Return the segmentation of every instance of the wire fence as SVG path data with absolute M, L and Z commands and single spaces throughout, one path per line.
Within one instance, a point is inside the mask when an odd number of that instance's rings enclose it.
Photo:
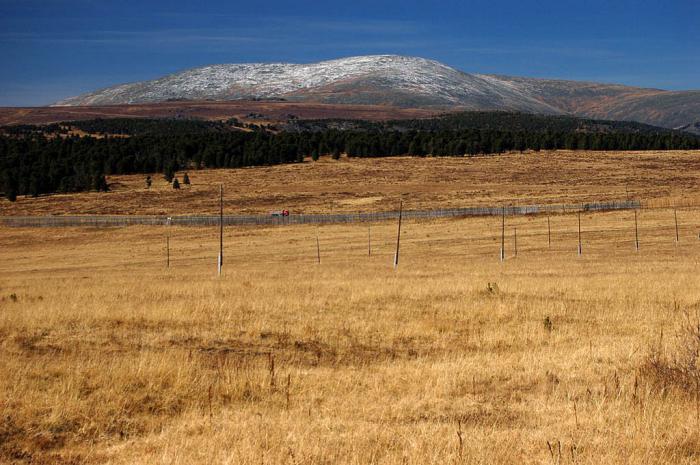
M 220 222 L 220 215 L 183 215 L 177 216 L 155 215 L 67 215 L 65 216 L 8 216 L 0 217 L 0 224 L 11 227 L 112 227 L 140 225 L 218 226 Z M 448 209 L 422 210 L 406 210 L 402 212 L 403 218 L 425 219 L 457 217 L 533 215 L 549 213 L 599 212 L 604 211 L 637 209 L 641 207 L 641 202 L 634 200 L 575 204 L 514 206 L 474 207 Z M 398 219 L 399 211 L 384 212 L 321 214 L 301 214 L 285 216 L 267 215 L 223 215 L 223 225 L 276 225 L 299 224 L 333 224 L 375 222 Z

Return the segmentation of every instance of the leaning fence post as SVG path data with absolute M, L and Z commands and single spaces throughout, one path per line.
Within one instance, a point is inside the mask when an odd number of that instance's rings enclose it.
M 318 228 L 317 228 L 316 232 L 316 236 L 317 254 L 317 263 L 319 264 L 321 263 L 320 250 L 320 244 L 319 239 Z
M 400 208 L 399 213 L 398 230 L 397 237 L 396 250 L 394 258 L 394 269 L 397 269 L 399 261 L 400 241 L 401 230 L 402 216 L 402 199 L 400 199 Z
M 675 238 L 676 246 L 679 242 L 679 233 L 678 229 L 677 212 L 675 208 L 674 209 L 674 213 L 675 231 Z
M 635 208 L 634 212 L 635 230 L 635 244 L 636 250 L 638 253 L 639 249 L 639 243 L 638 228 L 637 215 L 637 211 Z

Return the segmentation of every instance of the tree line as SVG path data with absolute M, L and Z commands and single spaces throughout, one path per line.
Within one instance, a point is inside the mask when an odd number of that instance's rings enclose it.
M 178 124 L 165 120 L 160 126 L 157 120 L 136 120 L 115 122 L 104 121 L 83 123 L 85 128 L 99 129 L 105 133 L 127 134 L 127 137 L 58 136 L 29 128 L 0 136 L 0 187 L 7 198 L 13 201 L 19 195 L 35 196 L 50 193 L 108 189 L 105 175 L 145 173 L 173 173 L 181 169 L 228 168 L 302 162 L 305 157 L 331 156 L 337 159 L 342 152 L 351 157 L 426 156 L 469 156 L 495 154 L 512 151 L 564 149 L 579 150 L 645 150 L 700 149 L 700 138 L 694 135 L 671 131 L 656 132 L 646 131 L 582 132 L 578 130 L 554 131 L 537 131 L 486 129 L 446 129 L 436 130 L 395 128 L 343 129 L 327 128 L 320 130 L 271 132 L 261 129 L 247 132 L 230 129 L 231 124 L 201 122 Z

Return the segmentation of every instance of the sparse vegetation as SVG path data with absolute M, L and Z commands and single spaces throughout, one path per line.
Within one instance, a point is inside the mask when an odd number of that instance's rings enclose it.
M 694 398 L 700 397 L 700 322 L 698 314 L 693 315 L 686 309 L 681 312 L 674 301 L 674 309 L 679 321 L 673 329 L 669 343 L 663 342 L 663 334 L 660 333 L 659 341 L 651 348 L 650 353 L 641 368 L 641 373 L 644 378 L 651 382 L 653 386 L 663 392 L 669 389 L 677 389 Z
M 395 157 L 374 159 L 344 158 L 334 161 L 324 157 L 315 163 L 291 164 L 256 169 L 216 170 L 198 170 L 196 182 L 189 187 L 187 196 L 179 195 L 163 177 L 152 175 L 152 189 L 144 191 L 144 175 L 111 175 L 106 178 L 110 186 L 109 202 L 99 193 L 63 194 L 58 201 L 48 195 L 12 203 L 0 198 L 0 215 L 83 214 L 218 214 L 218 186 L 223 182 L 226 214 L 263 214 L 285 207 L 294 213 L 311 213 L 373 211 L 391 211 L 396 209 L 399 195 L 403 195 L 408 209 L 460 208 L 467 206 L 489 206 L 507 204 L 574 204 L 615 200 L 638 199 L 646 206 L 700 204 L 700 156 L 698 151 L 613 152 L 544 151 L 506 154 L 497 157 L 441 158 Z
M 321 230 L 322 265 L 315 263 L 315 226 L 264 228 L 225 228 L 225 273 L 219 280 L 214 269 L 219 237 L 216 229 L 172 227 L 170 269 L 162 261 L 163 228 L 1 230 L 0 276 L 6 296 L 17 293 L 18 301 L 0 301 L 0 403 L 2 410 L 0 461 L 21 463 L 287 463 L 377 463 L 471 463 L 692 464 L 699 458 L 693 371 L 648 371 L 649 349 L 663 345 L 666 360 L 688 367 L 684 349 L 673 355 L 674 333 L 688 315 L 691 325 L 700 294 L 696 282 L 700 247 L 690 226 L 700 220 L 697 212 L 685 212 L 680 248 L 674 244 L 667 211 L 644 213 L 645 249 L 635 254 L 629 232 L 618 229 L 626 213 L 586 214 L 586 254 L 576 258 L 576 218 L 560 215 L 552 218 L 554 244 L 546 246 L 546 221 L 539 217 L 511 219 L 519 232 L 519 259 L 498 262 L 498 219 L 486 218 L 405 223 L 401 265 L 395 273 L 391 265 L 396 229 L 393 223 L 372 224 L 373 256 L 366 257 L 366 227 L 359 225 L 326 226 Z M 694 342 L 695 329 L 678 340 Z M 542 330 L 548 318 L 555 330 Z
M 550 332 L 553 330 L 553 323 L 551 318 L 548 315 L 544 317 L 543 324 L 545 331 Z
M 697 264 L 700 257 L 697 208 L 678 208 L 679 240 L 676 244 L 673 209 L 640 209 L 638 230 L 645 246 L 635 253 L 631 212 L 582 213 L 584 255 L 577 257 L 577 216 L 554 213 L 550 216 L 552 242 L 549 246 L 546 216 L 507 217 L 507 227 L 518 230 L 518 260 L 506 241 L 506 261 L 499 260 L 501 218 L 485 217 L 419 222 L 407 219 L 402 229 L 400 267 L 393 271 L 396 223 L 372 223 L 370 257 L 367 224 L 326 225 L 319 230 L 322 263 L 317 264 L 315 225 L 224 229 L 224 276 L 216 277 L 217 228 L 168 227 L 169 268 L 165 264 L 165 227 L 21 229 L 0 230 L 0 463 L 190 464 L 195 463 L 380 463 L 389 465 L 434 463 L 555 464 L 696 464 L 700 455 L 697 390 L 698 310 Z M 84 193 L 0 203 L 5 213 L 120 212 L 217 212 L 218 182 L 225 182 L 226 211 L 272 211 L 281 204 L 316 211 L 390 210 L 402 192 L 405 208 L 496 203 L 570 203 L 630 196 L 658 206 L 698 199 L 698 158 L 695 152 L 548 152 L 544 155 L 526 152 L 497 158 L 341 160 L 241 170 L 201 170 L 188 192 L 177 192 L 160 176 L 152 176 L 153 188 L 145 192 L 143 175 L 110 177 L 109 206 L 98 193 Z
M 525 120 L 518 130 L 505 126 L 500 113 L 481 113 L 479 118 L 452 116 L 425 121 L 406 121 L 399 127 L 366 122 L 354 122 L 362 126 L 349 129 L 336 129 L 327 125 L 309 130 L 274 131 L 258 125 L 248 133 L 221 122 L 122 119 L 73 122 L 83 129 L 113 132 L 130 137 L 100 137 L 92 135 L 63 137 L 42 133 L 38 128 L 0 136 L 0 177 L 6 197 L 64 192 L 107 189 L 104 174 L 128 174 L 162 172 L 169 183 L 177 170 L 191 168 L 236 168 L 254 166 L 299 163 L 316 151 L 338 159 L 343 152 L 349 157 L 446 156 L 462 157 L 530 150 L 692 150 L 700 148 L 700 137 L 691 134 L 628 123 L 600 122 L 561 117 L 510 114 L 509 120 Z M 487 122 L 495 119 L 495 130 Z M 473 123 L 465 126 L 464 118 Z

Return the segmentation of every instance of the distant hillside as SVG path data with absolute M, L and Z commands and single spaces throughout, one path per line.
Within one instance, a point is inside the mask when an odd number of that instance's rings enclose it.
M 179 72 L 154 80 L 118 85 L 61 101 L 56 106 L 84 106 L 138 104 L 165 102 L 184 102 L 192 100 L 214 100 L 218 101 L 247 100 L 309 102 L 342 105 L 378 105 L 408 108 L 426 108 L 515 111 L 542 114 L 566 114 L 598 119 L 635 121 L 670 128 L 684 127 L 700 120 L 700 91 L 665 91 L 612 84 L 465 73 L 438 62 L 422 58 L 391 55 L 378 55 L 346 58 L 309 64 L 267 63 L 213 65 Z
M 213 121 L 227 120 L 234 117 L 240 120 L 260 119 L 260 115 L 267 121 L 284 122 L 291 118 L 298 119 L 328 119 L 337 118 L 382 121 L 394 119 L 410 119 L 430 117 L 446 112 L 441 108 L 421 109 L 374 105 L 336 105 L 319 103 L 249 100 L 230 101 L 174 101 L 146 104 L 111 105 L 95 106 L 25 107 L 0 107 L 0 125 L 43 124 L 81 120 L 122 118 L 145 119 L 197 119 Z
M 544 115 L 515 112 L 491 111 L 469 111 L 442 114 L 434 117 L 380 121 L 345 119 L 324 119 L 302 120 L 290 115 L 286 122 L 264 121 L 265 125 L 257 124 L 255 118 L 248 124 L 234 118 L 224 121 L 208 121 L 195 119 L 103 118 L 60 122 L 46 125 L 20 125 L 0 126 L 0 133 L 18 134 L 35 132 L 69 134 L 71 129 L 94 135 L 132 135 L 185 133 L 189 134 L 223 132 L 240 129 L 269 129 L 273 131 L 310 132 L 326 131 L 330 129 L 346 131 L 444 131 L 485 130 L 515 132 L 590 133 L 608 133 L 669 134 L 680 131 L 634 122 L 607 120 L 598 120 L 561 115 Z
M 436 131 L 485 130 L 525 132 L 603 133 L 623 133 L 662 134 L 673 133 L 674 130 L 631 121 L 598 120 L 561 115 L 542 115 L 516 112 L 488 111 L 471 111 L 450 113 L 430 118 L 394 120 L 383 122 L 343 120 L 292 120 L 285 127 L 291 130 L 322 130 L 331 128 L 345 130 L 382 130 L 387 131 L 400 130 Z
M 692 133 L 698 135 L 700 135 L 700 121 L 693 123 L 682 126 L 681 125 L 678 129 L 682 131 Z

